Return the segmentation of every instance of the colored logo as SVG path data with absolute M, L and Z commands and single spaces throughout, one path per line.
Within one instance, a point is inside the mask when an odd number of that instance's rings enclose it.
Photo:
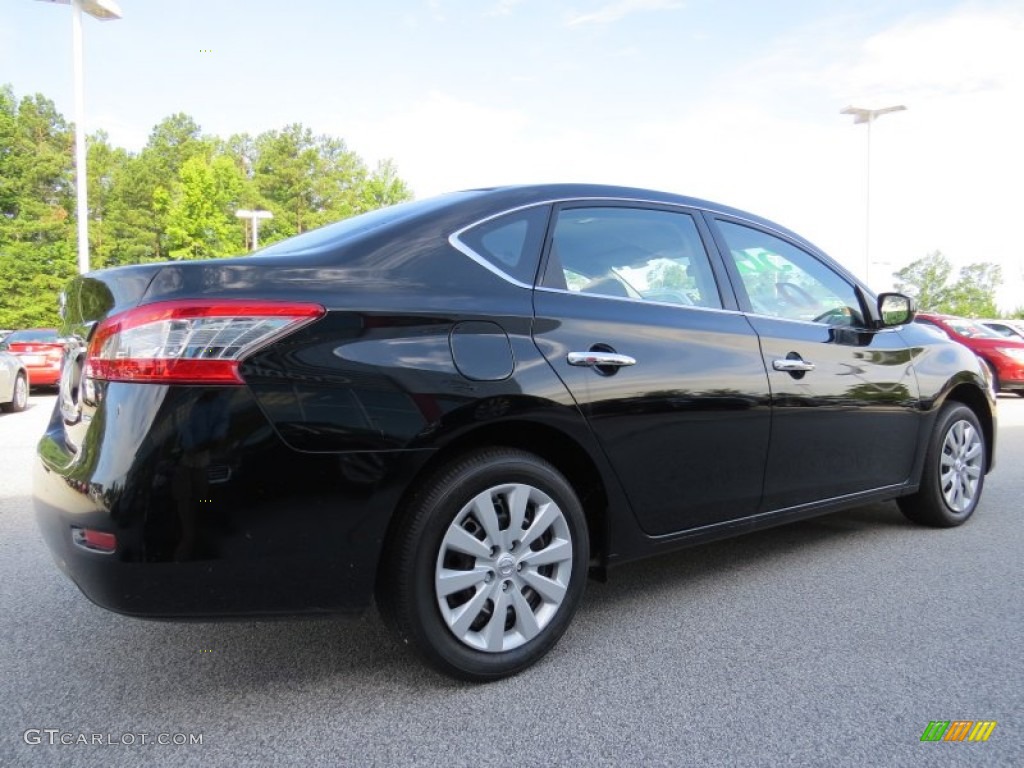
M 988 741 L 997 723 L 996 721 L 930 721 L 920 738 L 921 741 L 933 742 L 942 741 L 968 741 L 975 742 Z

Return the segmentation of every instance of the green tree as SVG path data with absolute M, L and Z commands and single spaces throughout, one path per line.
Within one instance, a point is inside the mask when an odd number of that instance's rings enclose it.
M 118 225 L 120 181 L 126 165 L 132 160 L 126 149 L 112 147 L 103 131 L 88 138 L 87 160 L 88 182 L 90 261 L 91 268 L 97 269 L 112 263 L 122 241 Z
M 392 160 L 386 159 L 378 163 L 374 171 L 363 183 L 360 198 L 360 213 L 392 205 L 412 199 L 412 192 L 405 183 L 398 175 L 397 169 Z
M 1002 280 L 1001 266 L 985 262 L 968 265 L 960 269 L 956 280 L 950 283 L 953 269 L 948 259 L 937 251 L 915 261 L 894 274 L 896 290 L 915 296 L 921 310 L 971 317 L 991 317 L 998 314 L 995 299 L 995 293 Z
M 315 134 L 298 123 L 254 137 L 242 133 L 225 140 L 205 134 L 189 115 L 178 112 L 154 126 L 145 147 L 138 154 L 113 146 L 102 131 L 88 138 L 88 169 L 91 266 L 97 268 L 178 258 L 213 257 L 241 253 L 246 248 L 244 223 L 233 214 L 239 208 L 256 208 L 273 211 L 275 217 L 261 225 L 261 242 L 268 243 L 336 220 L 412 198 L 391 160 L 379 162 L 373 171 L 339 138 Z M 76 225 L 72 128 L 50 101 L 39 94 L 17 100 L 10 85 L 0 87 L 0 327 L 22 327 L 56 323 L 56 295 L 76 269 Z
M 920 309 L 927 311 L 943 311 L 939 308 L 947 301 L 947 286 L 953 271 L 951 263 L 941 252 L 936 251 L 911 263 L 893 275 L 896 279 L 895 286 L 897 291 L 914 296 Z
M 257 189 L 275 216 L 267 225 L 267 242 L 303 232 L 366 210 L 362 196 L 362 185 L 367 175 L 366 167 L 360 158 L 348 149 L 342 140 L 326 136 L 314 136 L 311 130 L 299 124 L 292 124 L 282 130 L 265 132 L 255 139 L 254 177 Z
M 75 269 L 73 204 L 72 129 L 49 100 L 40 95 L 26 97 L 17 102 L 10 87 L 0 88 L 0 298 L 0 327 L 19 327 L 50 324 L 56 322 L 57 292 Z
M 998 309 L 995 299 L 996 291 L 1002 281 L 1002 273 L 1001 266 L 990 263 L 976 263 L 963 267 L 960 271 L 958 279 L 950 289 L 944 310 L 950 314 L 972 317 L 998 317 Z
M 179 172 L 179 178 L 168 199 L 167 214 L 167 238 L 171 257 L 191 259 L 229 255 L 240 251 L 239 225 L 233 211 L 237 209 L 243 181 L 236 167 L 228 157 L 221 155 L 208 162 L 204 157 L 197 155 L 185 161 Z

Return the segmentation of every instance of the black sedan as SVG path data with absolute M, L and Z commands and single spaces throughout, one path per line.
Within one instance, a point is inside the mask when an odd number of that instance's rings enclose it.
M 994 393 L 979 360 L 968 350 L 912 324 L 913 301 L 896 293 L 877 296 L 803 238 L 758 217 L 708 202 L 652 191 L 599 186 L 559 185 L 473 190 L 380 210 L 297 236 L 248 257 L 121 267 L 75 278 L 64 297 L 68 346 L 56 409 L 38 449 L 34 499 L 39 525 L 56 560 L 93 602 L 126 615 L 168 619 L 357 612 L 375 600 L 398 636 L 438 669 L 464 679 L 490 680 L 520 671 L 542 657 L 564 632 L 581 600 L 586 579 L 630 560 L 863 504 L 895 498 L 909 519 L 932 526 L 958 526 L 974 513 L 994 457 Z

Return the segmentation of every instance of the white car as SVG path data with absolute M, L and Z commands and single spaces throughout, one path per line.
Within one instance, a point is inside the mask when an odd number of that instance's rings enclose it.
M 1004 319 L 981 319 L 976 321 L 1003 337 L 1012 339 L 1016 341 L 1024 341 L 1024 320 Z
M 18 357 L 7 352 L 0 350 L 0 410 L 7 412 L 15 412 L 24 410 L 28 400 L 29 385 L 28 372 Z

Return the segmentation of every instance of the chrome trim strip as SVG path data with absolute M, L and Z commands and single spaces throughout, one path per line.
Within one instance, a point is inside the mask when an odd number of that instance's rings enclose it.
M 709 307 L 697 305 L 689 305 L 626 297 L 614 296 L 596 293 L 587 293 L 571 291 L 566 289 L 554 288 L 543 286 L 537 286 L 534 291 L 562 294 L 572 296 L 606 299 L 615 301 L 626 302 L 642 305 L 669 307 L 677 309 L 694 310 L 741 315 L 747 314 L 739 310 L 734 310 L 718 307 Z
M 509 208 L 487 216 L 457 230 L 447 237 L 450 245 L 497 276 L 517 287 L 578 295 L 570 291 L 549 288 L 538 285 L 532 286 L 513 278 L 461 241 L 460 236 L 468 230 L 497 218 L 526 209 L 565 203 L 631 203 L 675 208 L 681 211 L 700 211 L 716 216 L 721 215 L 773 233 L 788 241 L 793 239 L 795 234 L 779 227 L 734 213 L 699 204 L 686 204 L 641 198 L 609 197 L 576 197 L 552 198 Z M 811 322 L 741 311 L 640 300 L 624 297 L 604 296 L 608 298 L 659 305 L 718 311 L 803 323 Z M 842 270 L 848 272 L 843 266 L 808 242 L 800 238 L 795 244 L 802 249 L 809 245 L 815 252 L 812 256 L 824 255 L 830 268 L 836 266 Z M 858 279 L 850 273 L 854 285 L 859 285 Z M 862 329 L 869 331 L 882 329 Z
M 448 240 L 450 245 L 476 263 L 512 285 L 522 288 L 531 289 L 532 287 L 512 277 L 498 268 L 485 258 L 458 239 L 458 235 L 472 227 L 466 227 L 449 236 Z
M 908 481 L 850 493 L 796 505 L 769 510 L 742 517 L 717 522 L 684 530 L 649 536 L 649 540 L 658 543 L 670 543 L 733 528 L 759 528 L 761 524 L 777 518 L 789 521 L 789 516 L 793 516 L 792 522 L 797 521 L 799 515 L 810 517 L 827 514 L 834 508 L 838 511 L 852 502 L 862 500 L 866 503 L 877 497 L 893 495 L 898 496 L 900 491 L 912 487 Z
M 591 351 L 587 352 L 568 352 L 567 361 L 570 366 L 585 367 L 593 367 L 612 366 L 616 367 L 631 366 L 636 364 L 636 359 L 628 355 L 599 351 Z
M 655 205 L 689 211 L 693 210 L 716 214 L 720 213 L 741 221 L 746 221 L 752 225 L 771 230 L 782 237 L 789 238 L 789 233 L 766 226 L 759 222 L 709 207 L 640 198 L 614 197 L 567 197 L 547 199 L 509 208 L 485 217 L 463 227 L 449 235 L 448 241 L 451 246 L 484 268 L 513 285 L 523 288 L 534 288 L 510 276 L 462 241 L 459 237 L 467 231 L 494 219 L 527 209 L 564 203 L 579 203 L 600 202 L 631 203 L 646 205 Z M 680 305 L 666 304 L 671 307 Z

